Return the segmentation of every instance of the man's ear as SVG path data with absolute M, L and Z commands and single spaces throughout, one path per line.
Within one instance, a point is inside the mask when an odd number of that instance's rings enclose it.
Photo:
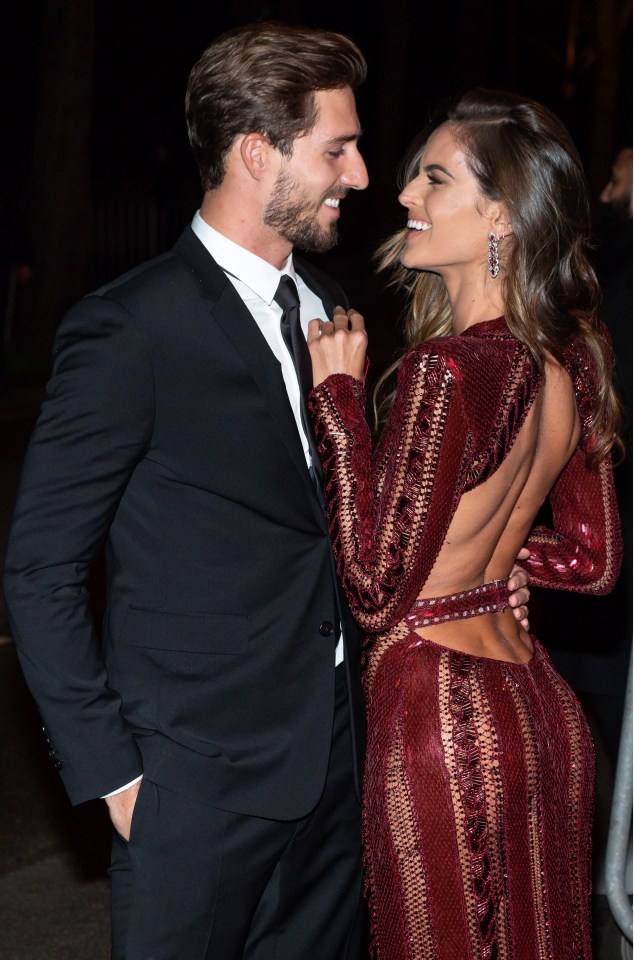
M 253 132 L 245 135 L 242 139 L 239 146 L 241 159 L 245 167 L 253 179 L 259 180 L 264 176 L 271 157 L 271 153 L 274 149 L 268 140 L 261 134 Z

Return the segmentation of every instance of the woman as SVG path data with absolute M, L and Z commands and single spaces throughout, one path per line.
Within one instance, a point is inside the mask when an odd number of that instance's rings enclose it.
M 364 807 L 365 854 L 374 954 L 381 960 L 570 959 L 591 957 L 590 876 L 593 746 L 580 705 L 536 638 L 528 634 L 507 607 L 506 576 L 523 543 L 531 550 L 525 565 L 533 585 L 601 594 L 612 589 L 620 567 L 621 543 L 611 468 L 611 448 L 617 443 L 618 405 L 610 379 L 611 362 L 607 342 L 595 321 L 597 284 L 584 250 L 588 233 L 588 207 L 581 164 L 567 132 L 555 115 L 536 103 L 501 91 L 474 90 L 459 98 L 423 138 L 410 163 L 400 202 L 408 210 L 407 228 L 383 246 L 382 261 L 412 295 L 407 318 L 408 351 L 400 362 L 388 417 L 374 452 L 364 416 L 363 366 L 367 339 L 359 313 L 336 310 L 334 324 L 308 327 L 316 388 L 309 398 L 324 469 L 332 541 L 338 568 L 354 614 L 366 633 L 365 680 L 369 730 Z M 549 493 L 554 530 L 532 525 Z

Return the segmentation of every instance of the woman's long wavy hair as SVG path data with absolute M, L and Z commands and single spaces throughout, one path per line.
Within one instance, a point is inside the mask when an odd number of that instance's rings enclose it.
M 613 447 L 623 450 L 619 435 L 622 408 L 612 381 L 612 352 L 596 321 L 600 298 L 599 284 L 589 259 L 590 211 L 586 182 L 580 158 L 565 126 L 551 111 L 534 101 L 509 92 L 476 88 L 444 104 L 424 131 L 415 139 L 401 167 L 401 186 L 417 176 L 424 145 L 433 131 L 444 122 L 450 122 L 483 198 L 504 202 L 513 231 L 500 247 L 506 322 L 514 335 L 527 345 L 541 370 L 549 357 L 561 362 L 563 348 L 574 342 L 587 346 L 597 367 L 598 394 L 590 425 L 589 462 L 597 466 Z M 438 274 L 404 268 L 400 262 L 407 232 L 404 228 L 384 242 L 375 254 L 379 269 L 391 269 L 393 284 L 407 295 L 408 304 L 404 319 L 406 349 L 426 339 L 452 334 L 452 312 L 444 282 Z M 381 377 L 375 389 L 375 410 L 378 425 L 383 422 L 393 400 L 393 378 L 399 359 Z M 487 252 L 483 250 L 483 270 Z

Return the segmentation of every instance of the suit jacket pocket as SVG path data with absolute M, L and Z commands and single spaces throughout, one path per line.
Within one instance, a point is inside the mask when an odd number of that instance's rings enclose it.
M 130 606 L 125 617 L 125 638 L 128 645 L 156 650 L 206 654 L 217 654 L 237 656 L 246 654 L 248 650 L 249 630 L 249 617 L 229 614 L 176 612 Z

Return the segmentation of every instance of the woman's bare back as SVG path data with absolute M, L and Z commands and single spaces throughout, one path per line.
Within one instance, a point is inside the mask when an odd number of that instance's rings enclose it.
M 488 581 L 507 577 L 534 524 L 536 515 L 577 445 L 580 434 L 580 423 L 572 383 L 565 369 L 556 363 L 547 363 L 544 382 L 508 455 L 494 474 L 483 483 L 462 496 L 449 528 L 443 545 L 420 596 L 433 597 L 468 589 Z M 502 612 L 420 630 L 428 639 L 476 655 L 518 662 L 526 662 L 532 656 L 532 643 L 509 610 Z

